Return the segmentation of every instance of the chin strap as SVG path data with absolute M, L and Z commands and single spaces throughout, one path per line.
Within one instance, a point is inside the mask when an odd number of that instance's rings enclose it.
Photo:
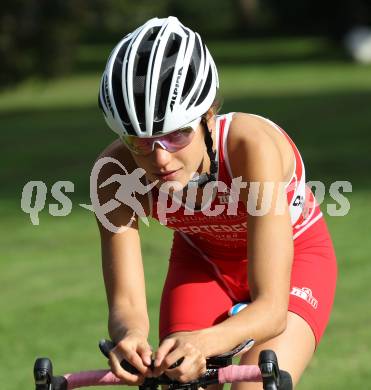
M 206 118 L 203 117 L 201 122 L 205 128 L 205 135 L 204 139 L 210 161 L 210 173 L 203 173 L 200 175 L 196 174 L 188 183 L 189 186 L 197 186 L 203 188 L 207 183 L 211 182 L 216 181 L 216 175 L 218 167 L 216 160 L 216 151 L 213 150 L 213 142 L 211 132 L 208 127 Z

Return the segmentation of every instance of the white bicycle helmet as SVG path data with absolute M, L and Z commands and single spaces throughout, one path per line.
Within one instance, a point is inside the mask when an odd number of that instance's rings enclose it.
M 110 128 L 120 136 L 127 135 L 146 137 L 164 134 L 186 126 L 192 121 L 204 114 L 211 106 L 215 98 L 219 84 L 217 71 L 213 60 L 208 50 L 198 34 L 181 24 L 177 18 L 172 16 L 164 19 L 153 18 L 123 38 L 111 53 L 101 80 L 99 96 L 99 105 Z

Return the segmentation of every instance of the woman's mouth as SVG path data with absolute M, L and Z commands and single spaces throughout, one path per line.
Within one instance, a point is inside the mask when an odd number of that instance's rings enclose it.
M 174 180 L 174 179 L 179 171 L 181 170 L 179 169 L 177 170 L 173 170 L 169 171 L 159 172 L 154 173 L 154 177 L 155 176 L 159 179 L 163 181 L 167 181 Z

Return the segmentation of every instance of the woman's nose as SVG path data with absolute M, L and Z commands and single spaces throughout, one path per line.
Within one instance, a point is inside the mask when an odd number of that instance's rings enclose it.
M 155 165 L 160 166 L 166 166 L 171 159 L 171 153 L 165 149 L 160 144 L 156 142 L 154 146 L 153 154 L 153 158 Z

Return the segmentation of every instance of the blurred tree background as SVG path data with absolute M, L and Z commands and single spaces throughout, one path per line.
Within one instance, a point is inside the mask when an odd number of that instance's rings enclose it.
M 278 2 L 274 0 L 232 0 L 228 1 L 216 0 L 155 0 L 52 0 L 3 0 L 0 12 L 0 86 L 8 85 L 31 76 L 47 78 L 64 74 L 74 70 L 78 62 L 77 49 L 82 43 L 91 44 L 113 43 L 152 16 L 164 17 L 168 15 L 176 15 L 186 25 L 198 31 L 209 39 L 258 37 L 265 36 L 319 35 L 327 37 L 339 45 L 343 36 L 352 26 L 371 24 L 371 2 L 367 0 L 346 0 L 332 1 L 310 0 L 282 0 Z

